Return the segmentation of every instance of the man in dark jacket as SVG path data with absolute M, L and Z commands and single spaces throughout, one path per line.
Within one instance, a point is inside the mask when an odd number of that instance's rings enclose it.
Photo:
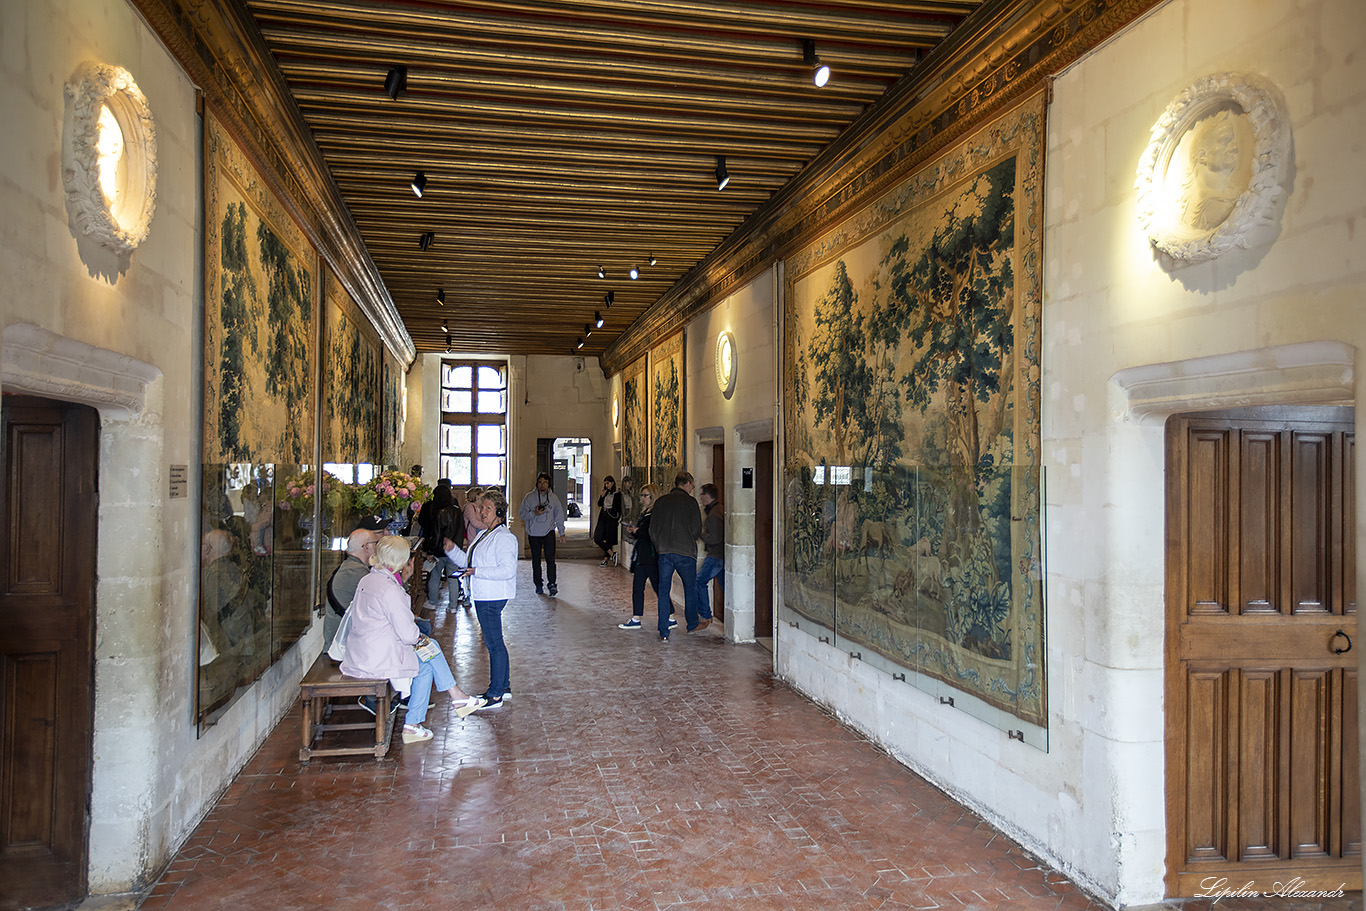
M 709 483 L 703 485 L 700 492 L 700 500 L 704 514 L 701 538 L 705 551 L 704 559 L 696 580 L 698 608 L 702 626 L 709 624 L 713 616 L 709 600 L 708 590 L 711 580 L 721 577 L 719 584 L 724 588 L 724 511 L 718 500 L 718 491 L 715 485 Z
M 688 632 L 695 632 L 709 625 L 711 619 L 699 620 L 696 590 L 696 543 L 702 532 L 702 522 L 698 504 L 692 495 L 694 479 L 690 472 L 678 471 L 674 489 L 657 500 L 654 507 L 650 527 L 650 535 L 658 551 L 659 571 L 658 600 L 658 630 L 661 641 L 669 641 L 670 588 L 674 572 L 678 573 L 684 589 L 685 615 Z

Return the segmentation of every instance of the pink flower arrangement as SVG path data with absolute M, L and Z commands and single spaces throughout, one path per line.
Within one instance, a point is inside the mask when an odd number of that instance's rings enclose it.
M 373 513 L 384 508 L 395 514 L 403 512 L 415 501 L 421 502 L 430 494 L 430 490 L 419 478 L 402 471 L 391 470 L 383 472 L 367 483 L 355 489 L 354 504 L 359 513 Z
M 292 510 L 307 513 L 312 513 L 314 498 L 317 493 L 316 476 L 314 470 L 309 469 L 285 481 L 282 486 L 283 496 L 278 502 L 279 508 L 286 511 Z M 322 492 L 325 508 L 334 509 L 344 497 L 346 485 L 337 477 L 325 471 L 322 474 Z

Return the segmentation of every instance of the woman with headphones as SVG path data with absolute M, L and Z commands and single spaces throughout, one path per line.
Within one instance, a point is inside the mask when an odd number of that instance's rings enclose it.
M 448 537 L 442 541 L 448 559 L 463 568 L 462 575 L 468 582 L 490 663 L 490 682 L 476 711 L 498 709 L 510 694 L 509 657 L 503 638 L 501 614 L 506 604 L 515 594 L 519 542 L 506 525 L 507 503 L 502 491 L 491 488 L 484 491 L 477 502 L 483 527 L 463 550 Z

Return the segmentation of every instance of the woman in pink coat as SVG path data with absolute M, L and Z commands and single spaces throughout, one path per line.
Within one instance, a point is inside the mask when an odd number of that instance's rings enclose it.
M 388 678 L 396 690 L 409 697 L 409 706 L 403 729 L 403 741 L 409 743 L 430 740 L 434 733 L 424 725 L 432 685 L 449 695 L 453 709 L 462 717 L 480 704 L 481 700 L 472 699 L 458 687 L 444 655 L 434 641 L 422 636 L 415 623 L 410 600 L 400 574 L 411 572 L 412 558 L 407 540 L 400 536 L 387 536 L 380 540 L 372 557 L 370 572 L 359 584 L 349 610 L 352 615 L 341 672 L 348 676 L 371 679 Z M 431 656 L 424 658 L 416 651 L 420 646 Z

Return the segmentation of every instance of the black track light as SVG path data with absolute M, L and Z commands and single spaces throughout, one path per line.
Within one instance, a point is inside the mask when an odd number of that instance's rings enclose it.
M 581 337 L 577 337 L 575 344 L 575 349 L 582 349 L 584 345 L 584 339 Z
M 439 305 L 444 306 L 445 304 L 446 296 L 444 290 L 438 289 L 436 293 L 436 300 Z
M 599 266 L 597 273 L 600 279 L 605 279 L 605 269 L 603 266 Z
M 415 197 L 422 198 L 427 181 L 427 178 L 424 171 L 418 171 L 412 181 L 410 186 Z
M 444 333 L 449 333 L 448 323 L 446 319 L 442 319 L 441 324 L 441 331 Z
M 591 324 L 586 323 L 583 328 L 585 337 L 591 336 L 592 332 Z
M 389 68 L 384 84 L 386 93 L 391 99 L 396 101 L 399 95 L 407 89 L 407 65 L 394 65 Z
M 595 328 L 601 328 L 604 324 L 604 319 L 600 311 L 595 311 L 595 323 L 594 321 Z
M 638 268 L 633 266 L 629 271 L 629 276 L 632 280 L 636 280 L 639 276 L 639 272 Z
M 651 253 L 648 259 L 648 264 L 653 267 L 657 264 L 656 257 Z
M 614 291 L 609 291 L 605 296 L 604 300 L 608 309 L 611 307 L 614 302 L 615 296 Z
M 435 237 L 434 232 L 429 231 L 420 235 L 418 243 L 419 249 L 425 252 L 434 241 Z
M 450 353 L 452 349 L 453 342 L 451 334 L 447 334 L 445 337 L 446 353 Z
M 804 64 L 812 68 L 813 82 L 818 87 L 824 87 L 828 81 L 831 73 L 829 65 L 823 65 L 816 53 L 814 39 L 802 39 Z
M 730 177 L 726 168 L 725 156 L 718 156 L 715 172 L 718 191 L 725 189 L 729 182 Z

